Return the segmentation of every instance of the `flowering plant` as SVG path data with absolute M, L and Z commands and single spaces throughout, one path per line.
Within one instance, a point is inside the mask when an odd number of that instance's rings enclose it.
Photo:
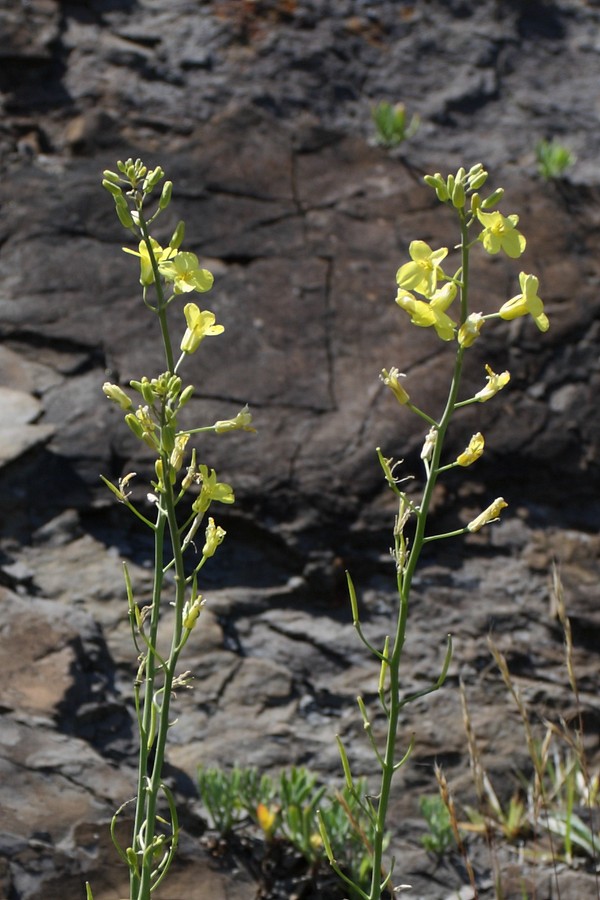
M 120 857 L 129 868 L 130 900 L 146 900 L 163 880 L 173 860 L 178 841 L 179 826 L 173 795 L 162 779 L 168 731 L 174 724 L 169 712 L 175 688 L 188 684 L 190 673 L 179 671 L 179 659 L 206 602 L 199 591 L 198 581 L 202 567 L 213 556 L 225 537 L 225 530 L 209 516 L 202 549 L 199 554 L 193 540 L 213 503 L 232 504 L 235 498 L 232 486 L 218 480 L 215 470 L 197 461 L 197 450 L 187 451 L 191 439 L 203 432 L 254 431 L 247 406 L 234 418 L 191 429 L 180 427 L 179 415 L 194 393 L 192 384 L 184 385 L 181 373 L 188 356 L 196 352 L 204 338 L 220 335 L 224 330 L 213 312 L 190 302 L 183 307 L 185 326 L 177 357 L 167 322 L 166 308 L 182 294 L 203 293 L 211 289 L 214 276 L 200 264 L 196 254 L 180 250 L 184 237 L 184 223 L 180 221 L 165 249 L 150 235 L 150 226 L 170 204 L 173 186 L 159 166 L 150 171 L 141 160 L 117 162 L 118 172 L 104 171 L 103 186 L 112 195 L 119 221 L 133 236 L 137 249 L 123 248 L 139 259 L 143 301 L 158 321 L 164 350 L 166 370 L 155 377 L 131 381 L 128 388 L 106 382 L 103 393 L 125 413 L 125 422 L 136 437 L 153 451 L 155 475 L 148 498 L 152 512 L 148 515 L 131 498 L 134 473 L 124 474 L 116 484 L 102 477 L 109 490 L 154 534 L 154 570 L 151 606 L 142 608 L 136 601 L 126 564 L 124 570 L 132 639 L 138 660 L 134 697 L 139 735 L 138 780 L 131 843 L 123 848 L 116 839 L 116 820 L 130 801 L 123 804 L 113 818 L 111 833 Z M 169 602 L 175 613 L 164 622 L 163 611 Z M 168 655 L 156 649 L 170 644 Z M 92 900 L 92 888 L 87 884 L 87 900 Z M 145 212 L 149 203 L 155 203 L 152 214 Z M 157 200 L 152 194 L 164 182 Z M 168 628 L 170 642 L 161 634 Z M 169 572 L 174 576 L 169 584 L 165 578 Z
M 406 762 L 412 752 L 412 741 L 398 752 L 397 737 L 401 711 L 411 702 L 442 687 L 451 661 L 452 645 L 449 635 L 440 675 L 423 689 L 403 696 L 400 673 L 406 634 L 411 586 L 423 547 L 432 541 L 475 532 L 498 520 L 507 503 L 501 496 L 469 522 L 445 534 L 430 534 L 427 525 L 434 489 L 441 475 L 452 468 L 472 466 L 483 454 L 486 441 L 481 433 L 476 433 L 454 461 L 443 462 L 444 440 L 455 413 L 465 406 L 492 399 L 511 379 L 508 371 L 496 375 L 487 365 L 486 385 L 472 397 L 460 400 L 460 386 L 465 356 L 492 322 L 530 315 L 541 333 L 550 328 L 535 276 L 521 272 L 519 279 L 521 292 L 487 315 L 470 309 L 470 253 L 478 245 L 491 255 L 502 252 L 511 258 L 519 258 L 526 248 L 526 239 L 517 229 L 518 215 L 505 216 L 493 209 L 504 196 L 500 188 L 483 199 L 479 192 L 489 176 L 480 163 L 467 171 L 463 168 L 445 178 L 439 173 L 425 176 L 425 182 L 434 189 L 439 200 L 457 215 L 460 236 L 457 248 L 461 257 L 454 273 L 447 272 L 448 247 L 433 249 L 421 239 L 409 244 L 410 260 L 397 269 L 397 304 L 417 327 L 433 328 L 438 338 L 454 350 L 454 365 L 448 394 L 441 414 L 431 415 L 413 404 L 405 378 L 396 366 L 382 370 L 381 379 L 401 405 L 424 420 L 428 428 L 420 455 L 424 471 L 424 486 L 419 501 L 401 487 L 404 480 L 396 474 L 399 463 L 377 451 L 386 481 L 399 502 L 393 533 L 392 556 L 395 562 L 398 596 L 397 616 L 394 631 L 378 647 L 366 638 L 360 622 L 358 599 L 350 574 L 348 580 L 353 620 L 358 636 L 380 665 L 378 699 L 387 724 L 383 742 L 376 738 L 365 703 L 359 696 L 358 703 L 365 731 L 380 769 L 380 786 L 368 795 L 360 794 L 342 740 L 337 739 L 347 786 L 367 818 L 373 838 L 370 850 L 370 888 L 365 888 L 341 869 L 334 856 L 324 820 L 321 824 L 321 834 L 330 863 L 355 896 L 369 900 L 399 891 L 403 886 L 392 887 L 393 863 L 384 864 L 386 822 L 393 776 Z

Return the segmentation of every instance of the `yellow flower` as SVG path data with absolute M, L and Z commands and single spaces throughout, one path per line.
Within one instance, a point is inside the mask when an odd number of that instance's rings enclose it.
M 471 346 L 479 336 L 484 320 L 482 313 L 471 313 L 460 327 L 458 333 L 458 341 L 460 345 L 466 348 Z
M 443 248 L 433 251 L 429 245 L 423 241 L 413 241 L 409 246 L 411 261 L 405 264 L 397 271 L 396 279 L 398 286 L 407 290 L 413 290 L 429 298 L 433 295 L 436 290 L 438 271 L 442 274 L 440 267 L 441 261 L 447 256 L 448 248 Z
M 499 374 L 495 374 L 491 368 L 486 364 L 485 368 L 488 374 L 486 375 L 487 383 L 485 387 L 475 394 L 475 398 L 480 402 L 485 402 L 490 399 L 504 387 L 510 381 L 510 374 L 507 370 Z
M 539 330 L 543 332 L 547 331 L 549 327 L 549 321 L 544 312 L 543 302 L 537 294 L 539 286 L 538 277 L 521 272 L 519 276 L 519 280 L 522 292 L 509 300 L 500 308 L 499 313 L 500 317 L 506 320 L 510 320 L 530 314 Z
M 309 841 L 310 845 L 313 850 L 320 851 L 323 845 L 322 839 L 319 833 L 314 833 L 310 835 Z
M 502 509 L 509 505 L 500 497 L 495 500 L 489 507 L 467 525 L 468 531 L 472 533 L 478 532 L 483 526 L 498 519 Z
M 264 803 L 260 802 L 256 808 L 256 815 L 258 823 L 264 833 L 267 840 L 271 840 L 277 825 L 278 808 L 274 807 L 267 807 Z
M 152 417 L 150 407 L 146 406 L 139 406 L 135 414 L 130 414 L 124 418 L 134 433 L 143 440 L 147 445 L 153 449 L 158 446 L 158 441 L 155 434 L 156 428 L 156 424 Z
M 382 381 L 392 392 L 400 404 L 404 405 L 409 402 L 409 395 L 399 381 L 399 377 L 405 377 L 404 373 L 400 373 L 397 367 L 392 367 L 389 372 L 383 368 L 380 377 Z
M 215 433 L 222 433 L 234 430 L 242 430 L 256 433 L 256 429 L 252 427 L 252 417 L 247 404 L 244 407 L 234 418 L 226 420 L 220 420 L 215 423 L 214 427 Z
M 122 248 L 124 252 L 139 257 L 140 261 L 140 282 L 144 287 L 154 283 L 154 272 L 152 266 L 149 250 L 145 240 L 139 242 L 139 250 L 135 251 L 128 248 Z M 160 271 L 162 266 L 177 255 L 177 251 L 170 247 L 163 249 L 154 238 L 149 238 L 153 253 Z
M 453 340 L 456 324 L 444 311 L 450 306 L 456 295 L 457 288 L 453 282 L 449 282 L 440 289 L 435 291 L 429 302 L 418 300 L 406 291 L 399 289 L 395 302 L 410 315 L 412 323 L 421 327 L 434 327 L 439 337 L 445 341 Z
M 166 280 L 174 282 L 174 294 L 186 293 L 193 291 L 206 292 L 212 287 L 214 279 L 212 274 L 206 269 L 200 268 L 197 256 L 190 252 L 178 252 L 170 262 L 160 267 L 161 273 Z
M 212 557 L 224 539 L 226 532 L 221 526 L 215 526 L 214 519 L 209 517 L 208 525 L 205 531 L 205 535 L 206 541 L 202 551 L 202 556 L 208 558 Z
M 182 467 L 185 454 L 185 449 L 190 437 L 190 434 L 182 434 L 175 437 L 174 447 L 170 455 L 170 465 L 178 472 Z
M 495 254 L 502 250 L 511 258 L 517 258 L 524 252 L 526 245 L 526 238 L 516 229 L 519 219 L 518 215 L 503 216 L 497 211 L 487 213 L 479 209 L 476 216 L 484 227 L 478 239 L 482 242 L 486 251 L 491 254 Z
M 233 490 L 230 484 L 217 482 L 216 477 L 216 473 L 214 469 L 210 469 L 205 465 L 199 465 L 198 471 L 201 482 L 201 490 L 199 495 L 194 502 L 192 506 L 194 513 L 201 514 L 207 510 L 213 500 L 227 504 L 233 503 L 235 499 Z
M 184 607 L 182 623 L 184 628 L 191 630 L 193 629 L 206 601 L 200 594 L 192 601 L 187 601 Z
M 191 354 L 195 352 L 204 337 L 208 336 L 221 334 L 224 330 L 224 326 L 215 324 L 215 315 L 210 311 L 201 311 L 197 305 L 193 303 L 189 303 L 184 306 L 184 313 L 187 324 L 187 328 L 182 339 L 180 347 L 186 353 Z
M 482 455 L 484 448 L 484 436 L 480 433 L 473 435 L 467 448 L 457 457 L 456 462 L 459 465 L 463 467 L 467 467 L 476 461 Z

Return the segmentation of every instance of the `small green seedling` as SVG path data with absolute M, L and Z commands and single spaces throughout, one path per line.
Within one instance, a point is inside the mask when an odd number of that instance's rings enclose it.
M 564 174 L 574 163 L 576 159 L 575 155 L 566 147 L 558 142 L 555 138 L 550 141 L 546 140 L 539 141 L 535 149 L 536 159 L 538 166 L 538 172 L 545 181 L 560 179 Z
M 427 824 L 429 832 L 421 837 L 422 846 L 429 852 L 441 857 L 455 844 L 449 812 L 441 796 L 435 795 L 421 797 L 419 803 L 420 810 Z
M 408 122 L 405 104 L 399 103 L 394 105 L 382 100 L 372 111 L 372 117 L 375 125 L 377 142 L 388 149 L 396 147 L 414 135 L 420 126 L 420 118 L 415 113 Z

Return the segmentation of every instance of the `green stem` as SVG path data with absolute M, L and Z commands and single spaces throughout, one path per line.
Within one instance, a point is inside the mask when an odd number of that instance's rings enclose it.
M 451 384 L 442 417 L 436 425 L 437 435 L 430 462 L 421 504 L 417 512 L 415 532 L 412 546 L 405 569 L 398 568 L 399 607 L 393 647 L 389 663 L 389 701 L 387 714 L 388 724 L 382 768 L 379 798 L 376 809 L 375 833 L 373 843 L 371 882 L 369 900 L 380 900 L 382 891 L 383 855 L 387 815 L 393 777 L 396 770 L 396 743 L 400 711 L 407 702 L 400 695 L 400 667 L 406 636 L 410 591 L 414 574 L 424 544 L 427 540 L 425 530 L 429 511 L 440 468 L 440 459 L 447 430 L 455 409 L 462 371 L 464 348 L 459 346 L 457 350 Z M 464 322 L 468 314 L 469 249 L 467 237 L 467 227 L 464 215 L 460 214 L 462 271 L 460 290 L 460 325 Z M 395 535 L 397 554 L 400 548 L 400 535 Z
M 174 359 L 166 315 L 167 302 L 165 300 L 160 273 L 157 262 L 151 242 L 146 222 L 140 210 L 139 209 L 140 223 L 140 230 L 147 248 L 154 276 L 154 284 L 157 296 L 157 305 L 155 310 L 159 320 L 167 365 L 167 370 L 172 374 L 175 370 Z
M 165 669 L 156 654 L 164 573 L 164 533 L 168 521 L 172 547 L 180 549 L 176 519 L 174 529 L 175 503 L 169 479 L 169 456 L 160 449 L 166 486 L 165 492 L 161 495 L 155 531 L 154 574 L 151 615 L 146 663 L 144 700 L 140 732 L 137 793 L 133 835 L 133 848 L 140 863 L 139 870 L 130 867 L 130 897 L 139 900 L 149 900 L 153 862 L 152 844 L 154 840 L 158 797 L 161 787 L 161 777 L 168 726 L 168 715 L 176 661 L 171 654 Z M 161 278 L 146 222 L 139 208 L 140 231 L 146 245 L 152 267 L 157 298 L 156 312 L 160 325 L 168 372 L 174 372 L 174 360 L 166 316 L 166 306 Z M 159 668 L 163 669 L 162 706 L 158 714 L 156 707 L 156 675 Z M 149 755 L 154 744 L 155 752 L 152 774 L 148 777 Z M 166 423 L 166 409 L 164 403 L 161 412 L 161 427 Z M 155 721 L 157 714 L 159 719 L 157 733 Z M 181 573 L 183 573 L 183 563 L 180 559 Z M 186 585 L 182 580 L 182 591 Z
M 136 900 L 149 900 L 152 883 L 152 876 L 154 861 L 151 849 L 156 833 L 157 807 L 160 794 L 162 790 L 162 776 L 169 726 L 170 728 L 169 714 L 176 668 L 182 645 L 183 626 L 182 622 L 186 588 L 186 581 L 183 556 L 176 515 L 174 491 L 167 474 L 163 502 L 170 535 L 175 571 L 175 620 L 173 628 L 170 653 L 164 669 L 164 679 L 161 691 L 162 701 L 158 713 L 158 726 L 156 734 L 154 760 L 150 777 L 145 792 L 145 823 L 143 823 L 143 841 L 146 851 L 142 856 L 141 875 Z M 162 455 L 163 471 L 168 472 L 168 457 Z M 156 561 L 162 577 L 162 559 Z M 156 703 L 154 693 L 148 696 L 151 703 Z
M 144 683 L 145 687 L 139 739 L 140 737 L 136 807 L 133 830 L 133 848 L 136 853 L 140 851 L 139 835 L 143 831 L 147 813 L 147 774 L 150 749 L 148 739 L 152 729 L 154 690 L 157 666 L 154 652 L 148 648 L 146 659 Z M 164 536 L 166 520 L 163 510 L 159 509 L 154 533 L 155 537 L 154 548 L 154 576 L 152 596 L 152 605 L 148 640 L 150 647 L 155 648 L 157 642 L 163 579 L 163 566 Z M 130 894 L 131 898 L 139 896 L 140 878 L 135 869 L 130 869 Z

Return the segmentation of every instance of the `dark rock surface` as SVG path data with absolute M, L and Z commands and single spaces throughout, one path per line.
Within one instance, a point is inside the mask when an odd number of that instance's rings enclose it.
M 192 360 L 190 377 L 201 387 L 189 410 L 195 422 L 213 422 L 250 402 L 259 434 L 208 438 L 205 460 L 236 487 L 238 503 L 221 518 L 229 535 L 207 577 L 209 605 L 184 665 L 195 673 L 196 688 L 182 697 L 169 760 L 182 801 L 192 796 L 196 765 L 239 762 L 274 771 L 292 763 L 307 764 L 329 780 L 340 777 L 334 734 L 343 735 L 357 771 L 374 772 L 353 698 L 375 699 L 378 673 L 353 634 L 342 572 L 348 565 L 361 592 L 369 633 L 380 639 L 389 628 L 394 573 L 387 554 L 393 513 L 373 450 L 378 445 L 416 469 L 423 428 L 387 395 L 377 376 L 383 366 L 405 370 L 416 402 L 434 409 L 443 401 L 449 362 L 430 333 L 411 327 L 393 302 L 395 273 L 412 238 L 454 244 L 451 218 L 439 211 L 420 175 L 481 160 L 506 192 L 529 243 L 522 267 L 538 274 L 552 329 L 543 337 L 525 320 L 491 329 L 469 358 L 464 393 L 481 388 L 483 364 L 512 371 L 511 386 L 495 402 L 464 413 L 449 437 L 449 453 L 461 450 L 475 429 L 486 433 L 486 458 L 459 479 L 449 479 L 435 511 L 439 525 L 454 527 L 499 493 L 510 502 L 509 517 L 481 537 L 439 548 L 426 559 L 416 586 L 405 672 L 406 690 L 420 689 L 438 674 L 447 631 L 455 636 L 455 658 L 445 691 L 422 702 L 402 725 L 417 736 L 415 754 L 399 783 L 393 810 L 401 880 L 413 884 L 413 900 L 443 900 L 467 881 L 458 869 L 433 867 L 419 845 L 418 796 L 434 791 L 432 763 L 439 758 L 458 788 L 470 791 L 457 681 L 464 680 L 488 765 L 511 794 L 511 773 L 527 765 L 524 742 L 485 643 L 490 628 L 538 715 L 570 715 L 573 703 L 562 667 L 562 638 L 549 606 L 551 560 L 560 558 L 576 643 L 576 662 L 592 753 L 597 750 L 599 507 L 599 150 L 600 8 L 593 2 L 391 2 L 271 0 L 206 2 L 6 1 L 0 5 L 0 412 L 0 567 L 2 627 L 0 896 L 28 900 L 80 897 L 87 877 L 101 900 L 118 900 L 127 890 L 104 825 L 131 792 L 135 740 L 129 713 L 134 654 L 130 644 L 119 560 L 127 558 L 140 600 L 150 587 L 146 538 L 109 500 L 97 477 L 137 470 L 140 496 L 149 464 L 99 390 L 106 378 L 122 382 L 161 371 L 161 349 L 140 301 L 135 262 L 120 252 L 124 234 L 99 183 L 101 170 L 132 154 L 162 165 L 175 183 L 174 216 L 185 218 L 189 245 L 216 275 L 210 302 L 227 333 Z M 198 844 L 202 825 L 190 800 L 182 861 L 162 899 L 209 897 L 248 900 L 257 894 L 252 874 L 226 875 Z M 378 100 L 402 101 L 423 120 L 415 138 L 392 154 L 373 145 L 369 109 Z M 482 256 L 474 265 L 480 308 L 489 312 L 514 293 L 519 264 Z M 545 184 L 535 175 L 536 140 L 555 135 L 577 153 L 577 164 L 561 182 Z M 561 899 L 591 895 L 586 873 L 564 874 Z M 547 870 L 523 866 L 539 897 L 555 896 Z M 493 896 L 487 857 L 476 858 L 483 896 Z M 508 880 L 517 856 L 501 860 Z

